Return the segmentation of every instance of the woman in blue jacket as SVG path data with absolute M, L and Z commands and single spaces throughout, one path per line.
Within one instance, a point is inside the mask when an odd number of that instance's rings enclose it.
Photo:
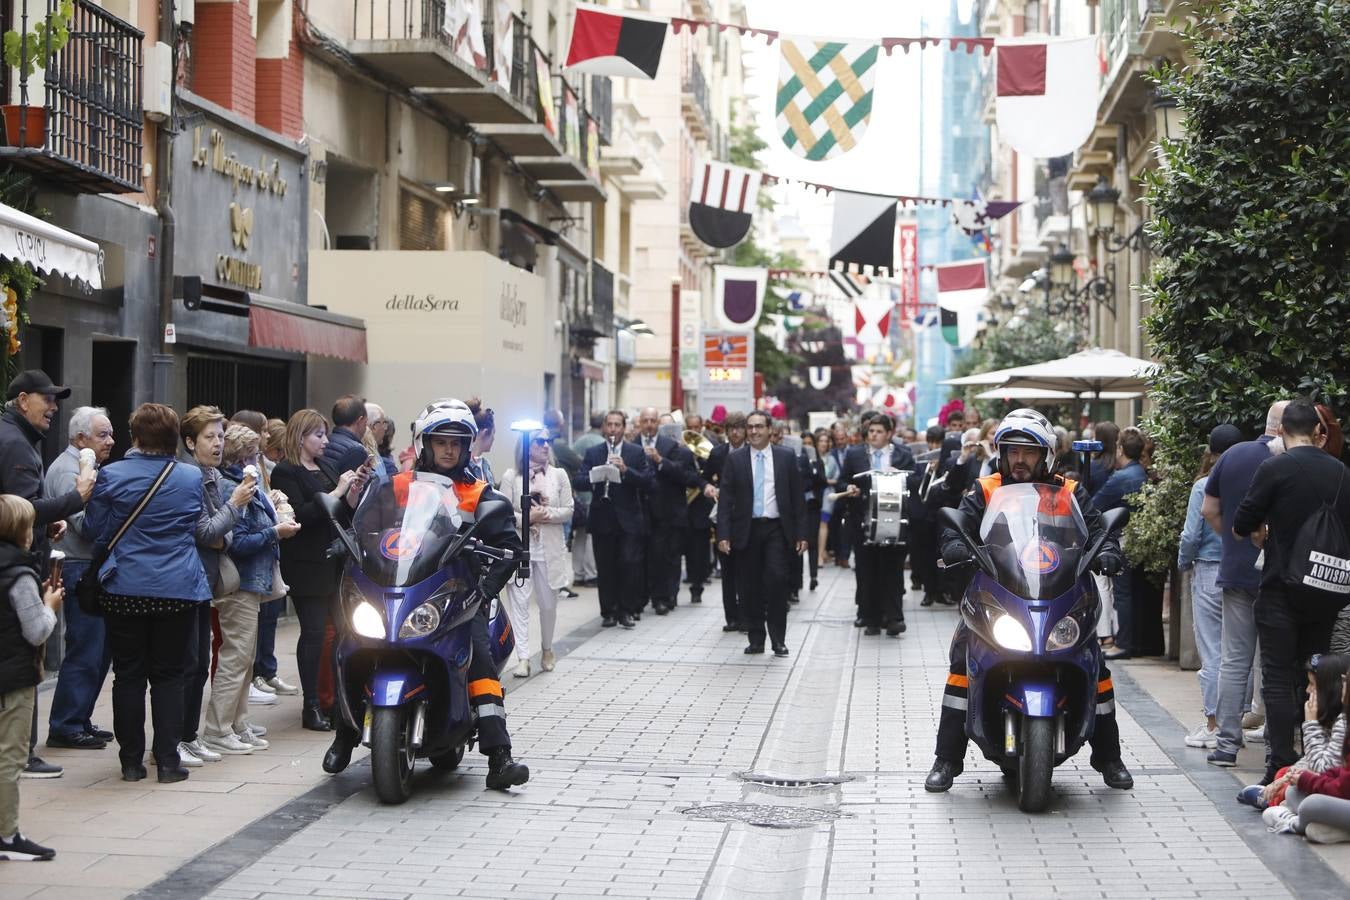
M 193 535 L 203 503 L 203 482 L 200 468 L 175 462 L 180 422 L 174 410 L 161 404 L 144 403 L 135 410 L 129 422 L 133 446 L 122 460 L 102 467 L 84 519 L 84 532 L 105 548 L 161 475 L 168 472 L 157 491 L 99 569 L 100 597 L 115 678 L 112 691 L 114 726 L 124 781 L 145 779 L 145 690 L 149 683 L 153 726 L 152 750 L 160 782 L 177 782 L 189 777 L 177 752 L 184 712 L 183 676 L 196 605 L 210 601 L 211 593 Z
M 217 666 L 206 716 L 203 740 L 208 748 L 225 755 L 243 755 L 268 748 L 268 742 L 261 737 L 265 730 L 248 722 L 248 696 L 258 633 L 260 603 L 272 599 L 280 556 L 280 541 L 296 533 L 300 526 L 294 522 L 279 523 L 276 511 L 264 491 L 256 491 L 240 513 L 226 552 L 239 573 L 239 588 L 213 600 L 219 619 L 222 644 L 217 653 Z M 227 493 L 242 485 L 255 485 L 260 481 L 260 436 L 247 425 L 232 423 L 224 432 L 222 493 Z

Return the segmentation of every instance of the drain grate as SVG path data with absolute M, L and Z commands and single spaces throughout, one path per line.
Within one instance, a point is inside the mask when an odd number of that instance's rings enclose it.
M 857 776 L 853 775 L 827 776 L 829 775 L 800 778 L 773 775 L 765 773 L 745 772 L 737 772 L 734 777 L 746 782 L 770 786 L 788 788 L 827 788 L 858 780 Z
M 832 823 L 845 815 L 835 810 L 807 807 L 780 806 L 760 804 L 728 803 L 698 806 L 682 809 L 681 813 L 690 817 L 710 821 L 726 823 L 738 822 L 761 827 L 778 828 L 803 828 Z

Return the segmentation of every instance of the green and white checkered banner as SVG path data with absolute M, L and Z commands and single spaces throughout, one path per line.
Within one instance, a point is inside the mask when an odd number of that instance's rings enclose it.
M 777 127 L 785 145 L 800 157 L 815 161 L 835 158 L 854 148 L 864 135 L 871 116 L 876 67 L 880 45 L 873 43 L 817 42 L 810 39 L 781 39 L 779 79 L 776 96 Z

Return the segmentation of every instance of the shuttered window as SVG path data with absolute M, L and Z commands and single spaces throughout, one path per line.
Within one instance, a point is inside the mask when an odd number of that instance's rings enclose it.
M 405 189 L 400 191 L 400 249 L 405 250 L 437 251 L 446 249 L 445 228 L 445 209 L 440 204 Z

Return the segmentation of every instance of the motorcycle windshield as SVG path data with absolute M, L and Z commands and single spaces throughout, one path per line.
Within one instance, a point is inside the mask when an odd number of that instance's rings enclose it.
M 445 551 L 459 531 L 464 520 L 450 479 L 435 474 L 418 472 L 409 480 L 406 476 L 381 483 L 366 492 L 354 514 L 353 527 L 360 552 L 359 567 L 369 579 L 383 587 L 397 587 L 415 584 L 427 579 L 438 569 Z
M 1057 485 L 1027 483 L 1002 486 L 993 492 L 980 525 L 980 537 L 994 563 L 997 579 L 1004 588 L 1028 600 L 1046 600 L 1058 597 L 1072 588 L 1081 556 L 1089 543 L 1086 523 L 1071 491 Z

